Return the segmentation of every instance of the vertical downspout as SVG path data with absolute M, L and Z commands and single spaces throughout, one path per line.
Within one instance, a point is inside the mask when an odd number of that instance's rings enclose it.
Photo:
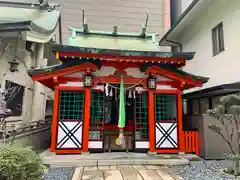
M 170 29 L 171 25 L 170 8 L 171 10 L 170 0 L 164 0 L 164 33 L 165 33 Z
M 60 13 L 59 20 L 58 19 L 59 23 L 59 44 L 62 44 L 62 18 Z

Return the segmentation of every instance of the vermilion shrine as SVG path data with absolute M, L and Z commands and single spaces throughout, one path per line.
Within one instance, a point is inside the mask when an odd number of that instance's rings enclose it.
M 198 144 L 197 133 L 191 132 L 184 132 L 182 122 L 182 102 L 181 95 L 183 90 L 199 86 L 208 81 L 208 78 L 196 76 L 185 72 L 180 68 L 193 58 L 194 53 L 180 52 L 181 53 L 160 52 L 155 38 L 155 34 L 147 36 L 144 32 L 140 34 L 129 34 L 117 32 L 117 27 L 114 27 L 114 31 L 110 33 L 89 31 L 85 23 L 84 29 L 80 30 L 72 28 L 72 35 L 69 39 L 69 45 L 53 45 L 53 51 L 61 64 L 40 69 L 29 70 L 29 74 L 33 79 L 54 90 L 55 94 L 54 103 L 54 112 L 52 122 L 52 134 L 51 151 L 60 154 L 77 154 L 83 152 L 108 151 L 106 152 L 119 151 L 138 151 L 164 153 L 190 152 L 197 153 Z M 116 140 L 119 136 L 119 104 L 120 100 L 119 95 L 121 78 L 123 80 L 125 97 L 125 126 L 123 129 L 124 143 L 120 145 L 116 144 Z M 187 143 L 192 143 L 191 148 L 189 150 Z

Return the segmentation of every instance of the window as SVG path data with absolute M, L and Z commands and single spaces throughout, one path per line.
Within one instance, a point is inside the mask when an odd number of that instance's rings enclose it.
M 168 95 L 156 94 L 155 99 L 155 118 L 157 122 L 161 122 L 168 121 L 166 122 L 172 121 L 176 122 L 177 118 L 177 106 L 176 104 L 177 100 L 175 95 Z
M 54 101 L 52 100 L 46 100 L 46 104 L 45 108 L 46 116 L 52 116 L 53 114 L 53 107 Z
M 59 98 L 59 117 L 60 121 L 81 121 L 83 120 L 84 104 L 84 92 L 80 91 L 60 91 Z
M 195 115 L 199 115 L 200 113 L 200 108 L 199 99 L 196 100 L 196 99 L 192 101 L 192 114 Z
M 209 108 L 209 99 L 207 98 L 202 98 L 204 99 L 200 99 L 199 103 L 200 101 L 200 113 L 202 114 L 206 114 Z
M 182 100 L 183 113 L 184 115 L 188 114 L 188 109 L 187 100 L 185 99 Z
M 212 108 L 216 108 L 219 104 L 220 106 L 220 100 L 222 96 L 214 96 L 216 97 L 212 97 Z
M 224 52 L 224 42 L 223 27 L 223 23 L 218 24 L 216 27 L 215 26 L 212 30 L 212 38 L 213 50 L 213 54 L 214 56 L 222 52 L 223 50 Z
M 19 85 L 11 81 L 7 80 L 6 83 L 5 87 L 6 93 L 5 97 L 7 109 L 10 109 L 11 111 L 11 116 L 21 116 L 22 112 L 23 98 L 24 94 L 24 90 L 25 90 L 24 86 Z

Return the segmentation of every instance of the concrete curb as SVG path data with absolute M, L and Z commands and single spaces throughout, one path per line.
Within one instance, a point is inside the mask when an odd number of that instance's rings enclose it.
M 52 161 L 50 160 L 44 161 L 44 164 L 50 164 L 51 167 L 73 167 L 92 166 L 105 166 L 124 165 L 159 165 L 163 166 L 182 165 L 189 164 L 189 160 L 185 159 L 157 159 L 159 160 L 153 159 L 146 160 L 136 159 L 123 159 L 121 160 L 112 159 L 108 160 L 84 160 L 66 161 Z

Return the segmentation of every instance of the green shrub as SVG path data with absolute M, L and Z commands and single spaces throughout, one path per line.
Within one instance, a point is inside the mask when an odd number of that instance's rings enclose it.
M 42 179 L 45 168 L 42 164 L 42 162 L 40 156 L 35 153 L 34 151 L 29 148 L 17 148 L 10 146 L 6 146 L 4 147 L 0 147 L 0 180 L 40 180 Z

